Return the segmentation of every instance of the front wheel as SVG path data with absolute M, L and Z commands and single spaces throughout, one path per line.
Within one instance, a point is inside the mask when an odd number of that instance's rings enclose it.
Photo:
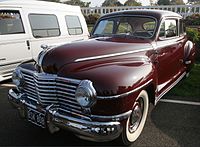
M 122 138 L 123 144 L 128 145 L 132 143 L 138 138 L 142 131 L 145 124 L 146 119 L 147 117 L 149 105 L 149 101 L 147 92 L 144 90 L 142 90 L 139 95 L 134 104 L 131 115 L 130 116 L 127 120 L 126 125 L 124 127 L 122 134 Z

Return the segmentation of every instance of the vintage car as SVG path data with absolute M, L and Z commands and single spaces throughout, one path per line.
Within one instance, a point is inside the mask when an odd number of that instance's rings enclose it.
M 17 67 L 13 74 L 13 81 L 17 87 L 9 90 L 8 99 L 13 105 L 17 107 L 22 117 L 34 124 L 44 128 L 48 128 L 51 133 L 57 132 L 60 128 L 69 130 L 73 132 L 81 138 L 93 141 L 107 141 L 115 139 L 119 137 L 123 144 L 129 144 L 135 141 L 141 133 L 145 124 L 150 103 L 156 104 L 160 98 L 179 82 L 182 78 L 187 77 L 194 62 L 195 49 L 193 43 L 187 39 L 183 23 L 183 19 L 180 15 L 173 12 L 157 10 L 134 10 L 110 13 L 100 18 L 96 24 L 91 34 L 91 39 L 57 47 L 44 49 L 39 55 L 37 61 L 24 63 Z

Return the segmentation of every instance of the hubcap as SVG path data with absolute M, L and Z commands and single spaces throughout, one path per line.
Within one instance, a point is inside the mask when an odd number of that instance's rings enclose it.
M 142 99 L 143 98 L 139 98 L 136 102 L 131 115 L 129 123 L 129 132 L 132 133 L 136 131 L 139 125 L 142 118 L 143 112 L 144 103 Z

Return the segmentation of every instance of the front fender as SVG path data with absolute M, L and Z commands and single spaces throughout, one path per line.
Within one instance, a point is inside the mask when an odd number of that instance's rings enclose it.
M 64 68 L 59 72 L 60 76 L 62 75 L 70 78 L 82 80 L 87 79 L 93 82 L 93 85 L 97 92 L 98 97 L 104 97 L 104 99 L 98 99 L 96 104 L 92 108 L 94 114 L 101 114 L 109 115 L 118 114 L 124 112 L 126 112 L 131 109 L 136 98 L 140 91 L 139 90 L 124 97 L 110 99 L 110 98 L 106 99 L 106 97 L 110 97 L 123 94 L 131 91 L 143 85 L 150 80 L 154 81 L 154 75 L 155 69 L 153 65 L 150 61 L 134 61 L 132 62 L 116 62 L 114 63 L 90 66 L 89 67 L 85 65 L 72 70 L 72 69 L 69 65 Z M 68 72 L 65 76 L 65 70 L 71 70 L 71 72 Z

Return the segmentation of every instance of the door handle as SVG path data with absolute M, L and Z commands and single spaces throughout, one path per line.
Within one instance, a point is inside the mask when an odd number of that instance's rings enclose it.
M 184 43 L 180 42 L 178 44 L 179 47 L 183 45 L 182 44 Z
M 26 42 L 28 50 L 30 50 L 30 41 L 28 39 Z
M 159 52 L 156 48 L 154 51 L 153 49 L 153 54 L 159 54 Z

